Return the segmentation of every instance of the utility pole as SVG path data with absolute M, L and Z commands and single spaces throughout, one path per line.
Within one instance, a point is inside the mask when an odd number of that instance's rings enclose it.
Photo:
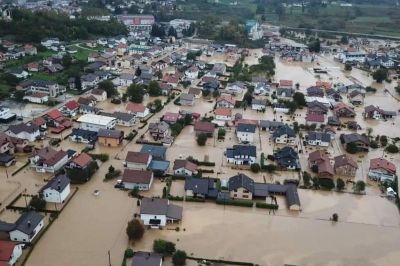
M 111 264 L 111 262 L 110 249 L 109 251 L 108 249 L 108 256 L 109 262 L 109 266 L 113 266 Z

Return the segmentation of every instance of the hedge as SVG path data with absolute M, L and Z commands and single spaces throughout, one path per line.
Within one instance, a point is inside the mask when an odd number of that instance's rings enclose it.
M 107 154 L 89 154 L 92 158 L 96 160 L 97 159 L 101 161 L 101 162 L 105 162 L 108 161 L 109 157 L 109 155 Z
M 183 201 L 184 199 L 184 197 L 169 195 L 168 194 L 168 198 L 169 200 L 178 201 Z
M 271 204 L 260 202 L 256 202 L 256 207 L 259 208 L 270 209 L 277 210 L 279 207 L 279 205 L 275 204 Z
M 185 201 L 190 202 L 205 202 L 205 199 L 199 198 L 190 197 L 186 197 L 185 200 Z
M 229 200 L 217 199 L 216 202 L 216 204 L 223 205 L 228 205 L 244 207 L 252 207 L 253 205 L 253 201 L 248 200 Z
M 214 173 L 214 170 L 212 169 L 198 169 L 198 172 L 205 173 Z
M 199 166 L 215 166 L 215 162 L 199 161 L 196 159 L 192 158 L 188 158 L 188 160 L 195 164 Z

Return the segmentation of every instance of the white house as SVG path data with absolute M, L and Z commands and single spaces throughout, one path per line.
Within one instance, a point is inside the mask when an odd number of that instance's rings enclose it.
M 115 127 L 117 118 L 112 117 L 93 114 L 84 114 L 76 121 L 80 122 L 80 128 L 83 129 L 97 132 L 101 129 L 112 129 Z
M 223 95 L 219 97 L 218 97 L 216 101 L 216 107 L 219 108 L 234 108 L 235 106 L 236 101 L 232 98 L 232 96 L 227 95 Z
M 140 104 L 129 102 L 126 107 L 126 111 L 130 113 L 134 114 L 140 119 L 142 119 L 146 117 L 149 113 L 150 112 L 148 108 L 142 104 Z
M 35 92 L 28 94 L 23 97 L 24 102 L 25 101 L 28 101 L 33 103 L 42 104 L 48 102 L 49 98 L 48 94 L 40 92 Z
M 55 150 L 50 147 L 46 147 L 41 149 L 33 151 L 30 160 L 30 165 L 36 172 L 45 173 L 45 172 L 54 173 L 62 168 L 68 161 L 68 153 L 62 150 L 58 151 Z
M 63 203 L 70 193 L 70 179 L 65 175 L 60 175 L 53 177 L 40 191 L 40 192 L 43 198 L 46 202 L 53 203 Z
M 174 173 L 174 175 L 181 176 L 192 176 L 197 174 L 198 173 L 197 169 L 197 165 L 187 160 L 175 160 L 173 169 Z
M 293 129 L 286 125 L 278 127 L 275 131 L 274 131 L 272 136 L 275 143 L 285 144 L 294 145 L 296 141 L 296 135 Z
M 308 136 L 307 137 L 307 143 L 310 145 L 317 146 L 328 147 L 330 144 L 331 139 L 331 135 L 327 133 L 321 132 L 309 132 Z
M 256 125 L 250 124 L 239 124 L 236 129 L 236 134 L 239 141 L 239 142 L 244 143 L 253 143 L 254 141 L 254 137 L 256 129 Z
M 230 83 L 226 86 L 226 91 L 227 91 L 233 94 L 241 94 L 246 88 L 245 84 L 243 82 L 237 81 L 236 82 Z
M 125 169 L 122 176 L 122 182 L 124 186 L 125 189 L 132 189 L 137 188 L 142 191 L 143 190 L 150 190 L 153 180 L 153 173 L 152 171 L 144 170 L 137 170 Z
M 143 198 L 141 202 L 140 211 L 140 217 L 144 224 L 144 225 L 148 225 L 154 228 L 158 228 L 163 227 L 170 223 L 180 222 L 182 218 L 182 207 L 170 203 L 168 199 L 152 198 Z
M 124 162 L 124 166 L 129 169 L 134 170 L 146 170 L 150 164 L 152 160 L 152 155 L 148 153 L 144 152 L 138 152 L 128 151 Z
M 0 265 L 9 266 L 14 266 L 22 254 L 22 244 L 17 244 L 11 241 L 5 240 L 0 240 Z
M 30 211 L 22 214 L 19 219 L 15 222 L 14 227 L 9 233 L 10 240 L 15 241 L 27 243 L 33 242 L 32 241 L 42 229 L 44 225 L 44 217 L 40 214 L 34 211 Z
M 91 94 L 95 97 L 98 102 L 101 102 L 107 100 L 107 94 L 105 90 L 99 89 L 93 89 L 91 92 Z
M 266 104 L 267 104 L 266 100 L 258 99 L 253 99 L 252 102 L 252 110 L 259 110 L 257 111 L 265 110 L 266 108 Z
M 215 120 L 218 125 L 222 125 L 222 126 L 231 121 L 232 121 L 232 113 L 231 109 L 227 108 L 216 108 L 214 112 L 215 116 Z
M 193 80 L 198 78 L 199 70 L 197 66 L 194 65 L 192 66 L 185 71 L 185 76 L 189 79 Z
M 10 125 L 9 127 L 6 131 L 5 133 L 9 136 L 27 140 L 31 142 L 35 141 L 40 135 L 40 127 L 33 124 L 27 125 L 29 124 L 20 123 L 22 124 Z
M 228 163 L 236 165 L 250 165 L 256 163 L 256 147 L 252 145 L 234 145 L 233 148 L 227 148 L 225 154 Z

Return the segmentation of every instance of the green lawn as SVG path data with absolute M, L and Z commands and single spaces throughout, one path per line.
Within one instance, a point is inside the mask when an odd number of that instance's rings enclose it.
M 13 60 L 8 61 L 6 64 L 6 68 L 13 68 L 20 67 L 32 62 L 44 59 L 45 58 L 49 57 L 54 54 L 55 54 L 55 52 L 50 50 L 45 50 L 47 51 L 39 52 L 37 53 L 39 54 L 32 56 L 26 56 L 19 59 Z
M 0 99 L 4 99 L 8 97 L 9 97 L 10 93 L 11 87 L 5 84 L 1 84 L 0 82 Z
M 31 79 L 37 79 L 44 80 L 57 81 L 57 79 L 59 79 L 62 74 L 60 73 L 49 74 L 42 72 L 36 72 L 32 73 Z

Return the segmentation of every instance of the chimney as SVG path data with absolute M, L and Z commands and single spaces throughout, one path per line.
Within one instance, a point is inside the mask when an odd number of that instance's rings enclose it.
M 31 225 L 31 221 L 29 219 L 27 222 L 28 227 L 32 226 Z

